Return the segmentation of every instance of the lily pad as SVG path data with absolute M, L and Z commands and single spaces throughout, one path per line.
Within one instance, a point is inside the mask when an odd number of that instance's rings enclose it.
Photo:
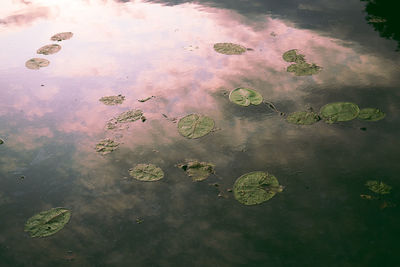
M 25 225 L 25 231 L 30 233 L 30 237 L 44 237 L 52 235 L 61 230 L 69 221 L 71 216 L 71 212 L 64 208 L 54 208 L 49 210 L 41 212 L 35 215 L 28 219 Z
M 293 124 L 304 125 L 310 125 L 315 123 L 319 121 L 320 119 L 319 115 L 317 113 L 308 111 L 301 111 L 297 112 L 294 112 L 288 115 L 286 119 L 286 121 Z
M 296 53 L 299 51 L 295 49 L 291 49 L 293 50 L 286 51 L 282 56 L 285 61 L 290 62 L 300 63 L 305 62 L 305 60 L 304 55 Z
M 143 113 L 141 110 L 129 110 L 127 111 L 122 113 L 117 116 L 118 117 L 113 118 L 107 122 L 106 127 L 106 128 L 110 130 L 115 129 L 120 125 L 118 124 L 124 123 L 133 122 L 144 118 Z
M 192 139 L 198 138 L 206 135 L 209 133 L 213 130 L 215 124 L 213 119 L 209 117 L 201 115 L 195 114 L 190 114 L 186 116 L 179 120 L 178 125 L 178 129 L 179 133 L 185 137 Z
M 25 63 L 25 66 L 30 69 L 39 69 L 39 68 L 48 66 L 50 63 L 47 59 L 39 58 L 33 58 L 29 60 Z
M 262 203 L 271 199 L 275 194 L 283 191 L 283 186 L 279 185 L 279 183 L 276 177 L 268 173 L 259 171 L 249 173 L 245 174 L 239 177 L 236 181 L 233 188 L 234 196 L 236 200 L 245 205 L 254 205 Z
M 261 104 L 263 100 L 263 98 L 261 94 L 254 90 L 246 88 L 236 88 L 230 92 L 229 97 L 230 101 L 236 104 L 243 106 L 249 106 L 250 104 L 257 105 Z
M 96 146 L 96 151 L 104 155 L 112 152 L 118 148 L 119 144 L 119 143 L 107 138 L 100 141 Z
M 99 99 L 99 101 L 105 104 L 106 105 L 113 105 L 122 104 L 125 99 L 125 96 L 119 95 L 117 96 L 106 96 Z
M 214 170 L 215 165 L 205 162 L 200 162 L 196 160 L 188 160 L 184 163 L 178 164 L 178 167 L 182 169 L 186 172 L 188 176 L 192 178 L 193 181 L 202 181 L 208 178 L 209 175 L 215 173 L 215 168 Z
M 240 45 L 232 43 L 217 43 L 215 44 L 214 45 L 214 50 L 219 53 L 227 55 L 237 55 L 242 54 L 248 50 L 244 47 Z
M 73 33 L 71 32 L 61 32 L 63 33 L 58 33 L 52 36 L 51 39 L 53 41 L 60 41 L 70 39 L 73 35 Z
M 383 119 L 386 115 L 385 113 L 376 108 L 363 108 L 365 109 L 361 109 L 359 112 L 358 118 L 362 120 L 369 121 L 377 121 Z
M 321 67 L 313 63 L 311 64 L 304 62 L 298 62 L 300 63 L 290 65 L 287 69 L 287 72 L 292 72 L 297 76 L 307 76 L 319 73 L 322 69 Z
M 51 44 L 42 47 L 37 50 L 37 53 L 40 54 L 47 55 L 56 53 L 61 50 L 61 46 L 57 44 Z
M 129 170 L 130 175 L 134 178 L 141 181 L 157 181 L 163 178 L 164 176 L 162 169 L 152 164 L 139 164 L 134 167 L 134 168 Z
M 369 180 L 371 181 L 367 181 L 365 185 L 369 188 L 368 189 L 378 194 L 389 194 L 392 187 L 382 182 L 383 181 Z
M 349 121 L 356 118 L 359 114 L 359 108 L 356 104 L 349 102 L 334 102 L 336 103 L 331 103 L 323 106 L 320 110 L 320 114 L 323 120 L 326 122 L 331 124 L 337 122 L 345 121 Z

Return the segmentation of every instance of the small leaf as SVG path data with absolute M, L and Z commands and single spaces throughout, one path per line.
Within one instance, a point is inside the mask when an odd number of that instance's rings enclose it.
M 285 61 L 289 62 L 293 62 L 298 63 L 305 62 L 305 60 L 304 55 L 300 54 L 297 54 L 298 50 L 296 49 L 291 49 L 293 50 L 286 51 L 282 56 Z
M 104 155 L 112 152 L 118 148 L 119 144 L 113 140 L 107 138 L 100 141 L 96 146 L 96 151 L 99 152 Z
M 179 120 L 178 125 L 178 129 L 179 133 L 185 137 L 192 139 L 198 138 L 206 135 L 212 131 L 214 127 L 215 124 L 213 119 L 209 117 L 201 115 L 195 114 L 191 114 L 186 116 Z
M 331 103 L 323 106 L 320 110 L 320 114 L 323 120 L 328 123 L 332 123 L 344 121 L 349 121 L 357 117 L 359 113 L 359 108 L 356 104 L 349 102 L 334 102 L 336 103 Z
M 385 113 L 376 108 L 363 108 L 365 109 L 361 109 L 358 116 L 359 119 L 367 121 L 377 121 L 383 119 L 386 115 Z
M 307 76 L 319 73 L 322 69 L 321 67 L 313 63 L 311 64 L 304 62 L 300 62 L 300 63 L 289 65 L 291 66 L 287 67 L 287 72 L 291 72 L 295 73 L 296 76 Z
M 236 88 L 230 92 L 229 97 L 230 101 L 236 104 L 243 106 L 249 106 L 250 104 L 257 105 L 261 104 L 263 100 L 263 97 L 256 91 L 251 89 L 245 88 Z
M 40 54 L 47 55 L 56 53 L 61 50 L 61 46 L 57 44 L 51 44 L 42 47 L 37 50 L 37 53 Z
M 382 182 L 383 181 L 369 180 L 371 181 L 367 181 L 365 185 L 369 188 L 368 189 L 378 194 L 389 194 L 392 187 Z
M 219 53 L 227 55 L 238 55 L 242 54 L 248 50 L 244 47 L 240 45 L 232 43 L 217 43 L 215 44 L 214 45 L 214 50 Z
M 314 123 L 319 121 L 320 119 L 319 115 L 318 114 L 314 112 L 304 111 L 298 111 L 300 112 L 295 112 L 288 115 L 286 119 L 286 121 L 293 124 L 304 125 L 309 125 L 314 124 Z
M 184 163 L 178 164 L 177 166 L 185 171 L 189 177 L 191 177 L 193 181 L 202 181 L 208 178 L 209 175 L 215 173 L 214 167 L 215 167 L 213 164 L 205 162 L 200 162 L 196 160 L 188 160 Z
M 71 32 L 61 32 L 63 33 L 58 33 L 52 36 L 51 39 L 53 41 L 60 41 L 70 39 L 73 35 L 73 33 Z
M 137 164 L 133 169 L 129 170 L 130 175 L 134 178 L 141 181 L 157 181 L 163 178 L 164 176 L 162 169 L 152 164 Z
M 50 63 L 47 59 L 39 58 L 33 58 L 29 60 L 25 63 L 25 66 L 30 69 L 39 69 L 39 68 L 48 66 Z
M 44 237 L 52 235 L 61 230 L 69 221 L 71 216 L 71 212 L 64 208 L 54 208 L 49 210 L 41 212 L 35 215 L 28 219 L 25 225 L 25 231 L 30 233 L 30 237 Z

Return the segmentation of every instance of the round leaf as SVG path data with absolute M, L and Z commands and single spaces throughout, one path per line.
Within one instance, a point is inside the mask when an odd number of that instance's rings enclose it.
M 320 114 L 323 120 L 328 123 L 333 123 L 343 121 L 348 121 L 353 119 L 357 117 L 359 113 L 359 108 L 356 104 L 349 102 L 338 102 L 334 103 L 331 103 L 324 106 L 320 109 Z
M 134 178 L 141 181 L 156 181 L 162 179 L 164 176 L 162 169 L 152 164 L 139 164 L 134 167 L 134 168 L 129 170 L 130 175 Z
M 180 164 L 178 164 L 178 167 L 182 168 L 193 181 L 202 181 L 208 178 L 209 175 L 215 173 L 214 167 L 215 167 L 213 164 L 205 162 L 200 162 L 196 160 L 187 160 L 187 162 Z
M 178 129 L 179 133 L 185 137 L 192 139 L 198 138 L 206 135 L 213 130 L 215 124 L 213 119 L 209 117 L 201 115 L 195 114 L 191 114 L 186 116 L 179 120 L 178 125 Z
M 261 104 L 263 100 L 263 97 L 256 91 L 251 89 L 245 88 L 239 88 L 232 90 L 229 95 L 229 97 L 230 101 L 239 105 L 244 106 L 249 106 L 250 104 L 257 105 Z
M 30 69 L 39 69 L 41 67 L 45 67 L 49 65 L 50 63 L 47 59 L 39 58 L 33 58 L 29 60 L 25 63 L 25 65 L 26 67 Z
M 28 219 L 25 225 L 25 231 L 30 233 L 30 237 L 44 237 L 52 235 L 59 231 L 67 224 L 70 219 L 71 215 L 70 211 L 64 208 L 54 208 L 49 210 L 41 212 L 35 215 Z
M 319 121 L 320 119 L 319 115 L 314 112 L 302 111 L 298 111 L 300 112 L 295 112 L 288 115 L 286 119 L 288 121 L 287 122 L 300 125 L 310 125 L 314 123 Z
M 214 50 L 219 53 L 229 55 L 237 55 L 242 54 L 248 50 L 244 47 L 240 45 L 232 43 L 217 43 L 215 44 L 214 45 Z
M 59 33 L 52 36 L 51 39 L 53 41 L 60 41 L 70 39 L 73 35 L 73 33 L 71 32 L 61 32 L 63 33 Z
M 56 53 L 61 50 L 61 46 L 57 44 L 50 44 L 52 45 L 47 45 L 42 47 L 37 50 L 37 53 L 40 54 L 47 55 Z
M 241 175 L 236 181 L 233 188 L 234 196 L 236 200 L 245 205 L 253 205 L 262 203 L 271 199 L 277 192 L 282 192 L 283 188 L 279 183 L 276 177 L 272 175 L 265 172 L 258 171 Z
M 377 121 L 383 119 L 386 115 L 385 113 L 376 108 L 363 108 L 365 109 L 361 109 L 359 112 L 358 118 L 362 120 L 371 121 Z
M 285 61 L 289 62 L 293 62 L 298 63 L 305 62 L 305 60 L 304 55 L 300 54 L 297 54 L 298 50 L 294 49 L 287 51 L 282 56 Z

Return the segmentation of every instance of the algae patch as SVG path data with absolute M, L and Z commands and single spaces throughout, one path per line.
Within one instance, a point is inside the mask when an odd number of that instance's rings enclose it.
M 245 53 L 247 50 L 248 49 L 238 44 L 230 43 L 217 43 L 215 44 L 214 45 L 214 50 L 219 53 L 227 55 L 239 55 Z
M 98 100 L 106 105 L 113 105 L 122 104 L 125 99 L 125 96 L 119 95 L 115 96 L 104 96 Z
M 107 138 L 102 140 L 97 144 L 96 145 L 95 150 L 96 148 L 96 152 L 98 152 L 104 155 L 112 152 L 118 148 L 120 144 L 117 142 L 111 139 Z
M 35 215 L 28 219 L 25 225 L 25 231 L 29 233 L 31 237 L 44 237 L 52 235 L 61 230 L 69 221 L 71 216 L 71 212 L 64 208 L 54 208 L 49 210 L 41 212 Z
M 279 185 L 279 183 L 276 177 L 266 172 L 256 171 L 245 174 L 241 176 L 235 181 L 233 189 L 235 199 L 241 203 L 245 205 L 254 205 L 262 203 L 269 200 L 273 197 L 278 193 L 283 191 L 283 186 Z
M 180 134 L 187 138 L 192 139 L 199 138 L 206 135 L 212 131 L 214 127 L 215 123 L 213 119 L 209 117 L 202 115 L 194 114 L 190 114 L 186 116 L 179 120 L 178 125 L 178 130 Z
M 385 118 L 386 114 L 380 110 L 376 108 L 364 108 L 359 111 L 358 119 L 364 120 L 367 121 L 377 121 L 382 119 Z
M 209 175 L 215 173 L 215 165 L 205 162 L 200 162 L 196 160 L 186 160 L 186 162 L 178 164 L 177 166 L 186 172 L 187 175 L 192 178 L 193 181 L 202 181 L 208 178 Z
M 292 62 L 296 63 L 291 65 L 287 67 L 287 72 L 291 72 L 295 74 L 297 76 L 307 76 L 319 73 L 322 69 L 321 67 L 313 63 L 311 64 L 307 63 L 305 59 L 305 56 L 301 54 L 298 54 L 298 50 L 294 49 L 285 52 L 282 56 L 283 59 L 287 62 Z
M 262 103 L 263 99 L 262 95 L 260 94 L 256 91 L 252 89 L 244 88 L 237 88 L 233 90 L 232 90 L 229 95 L 229 100 L 234 103 L 243 106 L 249 106 L 250 104 L 254 105 L 258 105 Z
M 355 119 L 359 114 L 359 108 L 356 104 L 349 102 L 336 102 L 334 103 L 330 103 L 323 106 L 320 110 L 320 114 L 322 119 L 327 123 L 331 124 L 336 122 L 349 121 Z
M 58 33 L 52 36 L 51 39 L 53 41 L 59 41 L 66 40 L 72 38 L 73 34 L 72 32 L 61 32 L 63 33 Z
M 162 169 L 152 164 L 138 164 L 133 168 L 129 170 L 129 174 L 134 178 L 141 181 L 157 181 L 163 178 L 164 176 Z
M 39 69 L 39 68 L 48 66 L 50 63 L 47 59 L 39 58 L 33 58 L 29 60 L 25 63 L 25 66 L 30 69 Z
M 56 53 L 61 50 L 61 46 L 57 44 L 51 44 L 42 47 L 37 50 L 38 55 L 39 54 L 48 55 Z

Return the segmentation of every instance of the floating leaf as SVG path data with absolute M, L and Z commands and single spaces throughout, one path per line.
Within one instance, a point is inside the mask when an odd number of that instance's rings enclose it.
M 202 181 L 208 178 L 209 175 L 215 173 L 214 167 L 215 167 L 213 164 L 205 162 L 200 162 L 196 160 L 188 160 L 184 163 L 180 164 L 178 164 L 178 167 L 183 169 L 187 174 L 188 176 L 192 178 L 193 181 Z
M 49 210 L 41 212 L 35 215 L 28 219 L 25 225 L 25 231 L 30 233 L 30 237 L 44 237 L 52 235 L 59 231 L 67 224 L 70 219 L 71 215 L 70 211 L 64 208 L 54 208 Z
M 359 113 L 359 108 L 356 104 L 349 102 L 334 102 L 336 103 L 331 103 L 323 106 L 320 110 L 320 114 L 323 120 L 328 123 L 332 123 L 351 120 L 357 117 Z
M 232 43 L 217 43 L 215 44 L 214 45 L 214 50 L 219 53 L 229 55 L 237 55 L 242 54 L 248 50 L 244 47 L 240 45 Z
M 178 125 L 178 130 L 180 134 L 188 138 L 193 139 L 201 137 L 206 135 L 212 131 L 214 127 L 215 124 L 213 119 L 209 117 L 201 115 L 195 114 L 191 114 L 186 116 L 179 120 Z
M 313 63 L 311 64 L 305 62 L 301 62 L 299 63 L 290 65 L 287 69 L 287 72 L 291 72 L 295 73 L 296 76 L 306 76 L 315 74 L 319 73 L 322 69 L 321 67 Z
M 358 118 L 362 120 L 371 121 L 376 121 L 380 120 L 384 118 L 386 114 L 378 109 L 376 108 L 363 108 L 365 109 L 361 109 L 359 112 Z
M 155 97 L 156 96 L 152 96 L 142 99 L 137 100 L 140 102 L 145 102 Z
M 113 105 L 122 104 L 125 99 L 125 96 L 119 95 L 117 96 L 106 96 L 99 99 L 99 101 L 105 104 L 106 105 Z
M 122 113 L 117 116 L 118 117 L 113 118 L 107 122 L 106 127 L 107 129 L 111 130 L 117 128 L 119 124 L 124 123 L 133 122 L 144 118 L 143 113 L 141 110 L 129 110 L 127 111 Z
M 368 189 L 378 194 L 389 194 L 392 187 L 386 184 L 381 181 L 380 182 L 375 180 L 369 180 L 371 181 L 367 181 L 365 185 L 369 188 Z
M 50 63 L 47 59 L 39 58 L 33 58 L 29 60 L 25 63 L 25 66 L 30 69 L 39 69 L 39 68 L 48 66 Z
M 257 105 L 261 104 L 263 100 L 263 98 L 261 94 L 254 90 L 246 88 L 236 88 L 230 92 L 229 97 L 230 101 L 236 104 L 243 106 L 249 106 L 250 104 Z
M 289 62 L 293 62 L 298 63 L 305 62 L 305 60 L 304 55 L 300 54 L 297 54 L 298 50 L 294 49 L 287 51 L 282 56 L 285 61 Z
M 141 181 L 156 181 L 162 179 L 164 176 L 162 169 L 152 164 L 139 164 L 134 167 L 134 168 L 129 170 L 130 175 L 134 178 Z
M 71 32 L 61 32 L 63 33 L 58 33 L 52 36 L 51 39 L 53 41 L 60 41 L 70 39 L 73 35 L 73 33 Z
M 96 151 L 99 152 L 104 155 L 112 152 L 118 148 L 119 144 L 119 143 L 107 138 L 100 141 L 96 146 Z
M 294 112 L 288 115 L 286 119 L 288 121 L 287 122 L 295 124 L 304 125 L 310 125 L 314 123 L 319 121 L 320 119 L 319 115 L 317 113 L 308 111 L 300 111 L 298 112 Z
M 56 53 L 61 50 L 61 46 L 57 44 L 51 44 L 42 47 L 37 50 L 37 53 L 40 54 L 47 55 Z
M 245 205 L 253 205 L 262 203 L 269 200 L 277 193 L 283 191 L 283 186 L 279 185 L 279 183 L 276 177 L 266 172 L 257 171 L 241 175 L 236 181 L 233 188 L 234 195 L 237 201 Z

